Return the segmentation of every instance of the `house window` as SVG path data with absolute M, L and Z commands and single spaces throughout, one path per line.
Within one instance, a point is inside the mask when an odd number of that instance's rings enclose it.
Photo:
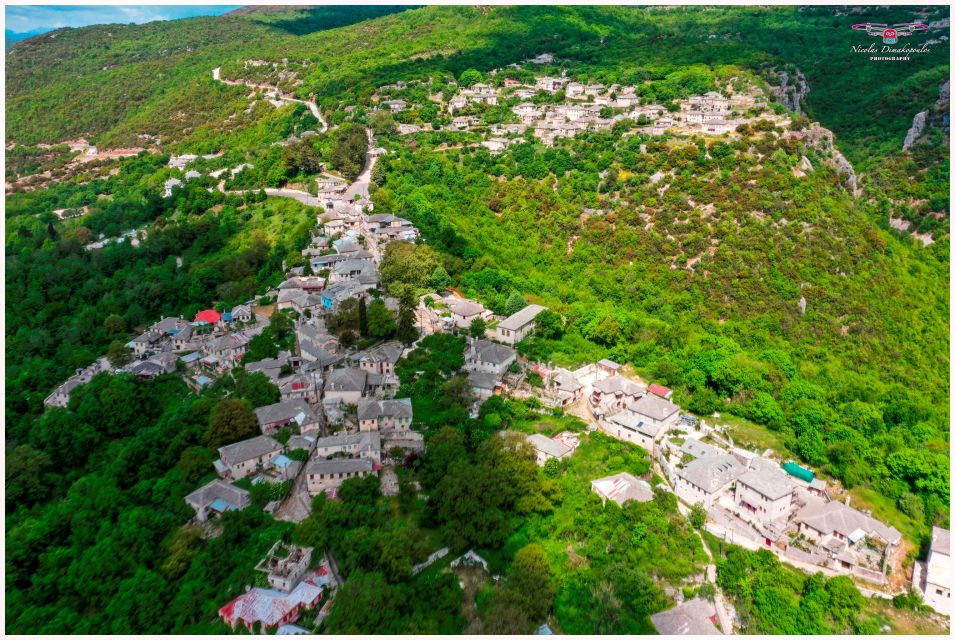
M 940 589 L 936 589 L 936 594 L 939 595 L 943 595 L 943 591 Z

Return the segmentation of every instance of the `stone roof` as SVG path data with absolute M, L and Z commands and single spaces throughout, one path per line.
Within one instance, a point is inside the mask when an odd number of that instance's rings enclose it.
M 476 372 L 468 372 L 468 378 L 473 388 L 492 390 L 497 386 L 498 380 L 496 376 L 490 373 Z
M 213 502 L 218 499 L 238 508 L 243 508 L 252 502 L 249 492 L 219 479 L 216 479 L 186 496 L 186 502 L 195 507 L 200 508 Z
M 355 447 L 358 451 L 375 450 L 381 450 L 381 435 L 377 432 L 372 432 L 366 431 L 353 434 L 341 433 L 319 438 L 315 445 L 317 449 L 332 448 L 338 448 L 344 450 L 350 447 Z
M 367 372 L 356 368 L 355 367 L 335 369 L 329 373 L 326 383 L 325 391 L 337 391 L 341 392 L 354 391 L 363 392 L 365 388 L 367 379 Z
M 367 398 L 361 398 L 358 403 L 357 416 L 359 420 L 366 420 L 375 419 L 384 416 L 390 416 L 400 418 L 411 418 L 413 414 L 411 399 L 407 398 L 382 400 L 375 400 Z
M 772 462 L 763 458 L 757 458 L 750 463 L 749 471 L 740 476 L 738 481 L 770 499 L 775 500 L 791 493 L 796 490 L 796 485 L 788 474 Z
M 600 495 L 621 505 L 631 500 L 645 502 L 653 500 L 653 490 L 647 482 L 637 478 L 625 471 L 614 475 L 591 481 L 591 488 Z
M 738 478 L 738 482 L 746 485 L 771 500 L 775 500 L 792 493 L 797 486 L 791 481 L 790 476 L 777 466 L 763 459 L 755 459 L 751 465 L 751 469 Z
M 598 391 L 605 394 L 616 394 L 620 393 L 625 395 L 642 396 L 645 392 L 645 388 L 637 383 L 623 376 L 612 376 L 612 377 L 597 381 L 593 383 L 593 388 Z
M 288 364 L 291 356 L 290 352 L 286 351 L 281 351 L 276 358 L 265 358 L 258 361 L 246 363 L 244 367 L 247 373 L 262 372 L 269 376 L 269 370 L 277 370 Z
M 901 534 L 893 527 L 885 524 L 855 509 L 837 501 L 826 502 L 814 501 L 800 510 L 796 518 L 797 522 L 804 523 L 814 529 L 826 535 L 836 532 L 847 538 L 860 529 L 868 535 L 876 535 L 890 544 L 897 544 L 901 539 Z
M 932 530 L 931 551 L 934 553 L 950 556 L 950 530 L 940 528 L 940 527 L 933 526 Z
M 286 446 L 289 451 L 297 449 L 303 449 L 309 451 L 313 449 L 316 443 L 316 438 L 313 436 L 295 434 L 291 436 L 288 441 Z
M 153 331 L 168 332 L 177 328 L 182 321 L 180 318 L 174 317 L 165 317 L 152 325 L 151 328 Z
M 687 464 L 680 475 L 688 482 L 710 494 L 715 493 L 747 471 L 734 456 L 726 454 L 721 455 L 699 458 Z
M 720 455 L 721 451 L 717 448 L 695 439 L 688 439 L 679 446 L 680 451 L 697 458 Z
M 306 401 L 300 398 L 297 398 L 257 408 L 254 411 L 260 427 L 265 425 L 284 420 L 293 419 L 300 425 L 312 423 L 317 421 L 317 419 Z
M 453 313 L 464 317 L 468 317 L 484 313 L 485 309 L 483 305 L 475 301 L 467 299 L 453 299 L 448 301 L 448 305 Z
M 252 459 L 257 458 L 268 453 L 281 451 L 282 447 L 276 440 L 268 436 L 262 436 L 255 437 L 235 443 L 221 447 L 218 450 L 221 459 L 226 465 L 231 466 Z
M 494 364 L 502 364 L 515 357 L 517 352 L 513 348 L 486 340 L 481 339 L 477 339 L 470 343 L 478 361 Z M 470 355 L 470 351 L 465 355 Z
M 366 360 L 374 362 L 387 362 L 393 365 L 399 360 L 404 350 L 404 346 L 399 341 L 390 341 L 367 350 L 361 360 Z
M 229 333 L 214 340 L 211 345 L 211 351 L 220 351 L 236 349 L 246 346 L 249 342 L 249 339 L 245 336 L 241 334 Z
M 554 384 L 562 390 L 574 393 L 583 387 L 582 383 L 569 371 L 565 369 L 558 369 L 554 371 L 553 380 Z
M 553 457 L 560 458 L 572 452 L 571 448 L 562 443 L 547 437 L 541 434 L 534 434 L 527 436 L 527 440 L 535 449 Z
M 632 431 L 636 431 L 650 437 L 654 437 L 660 432 L 660 427 L 644 422 L 643 416 L 627 409 L 625 409 L 607 418 L 608 422 L 621 426 Z
M 310 463 L 305 472 L 309 474 L 328 473 L 342 473 L 371 472 L 374 466 L 372 461 L 366 458 L 351 459 L 349 458 L 336 458 L 328 460 L 315 460 Z
M 654 614 L 651 619 L 658 632 L 662 635 L 722 635 L 712 620 L 716 614 L 715 606 L 708 601 L 700 598 L 694 598 L 684 602 L 672 609 Z
M 661 397 L 648 393 L 633 403 L 629 408 L 637 414 L 659 421 L 664 421 L 680 410 L 679 406 Z
M 538 314 L 547 308 L 540 305 L 532 304 L 522 309 L 499 323 L 498 328 L 515 331 L 518 330 L 534 320 Z

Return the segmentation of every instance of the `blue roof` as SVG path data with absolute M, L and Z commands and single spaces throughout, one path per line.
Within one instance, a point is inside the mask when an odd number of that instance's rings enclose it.
M 535 635 L 554 635 L 552 630 L 549 625 L 545 623 L 539 627 L 535 633 Z
M 230 510 L 236 510 L 236 507 L 228 502 L 221 498 L 216 498 L 209 506 L 214 510 L 220 512 L 224 512 Z
M 284 454 L 279 454 L 272 459 L 272 464 L 277 467 L 282 468 L 286 468 L 294 462 Z
M 180 357 L 180 360 L 185 363 L 190 363 L 200 359 L 202 356 L 200 352 L 193 352 L 186 355 Z
M 196 381 L 200 386 L 204 386 L 212 382 L 212 380 L 208 377 L 204 375 L 201 375 L 196 377 Z
M 232 318 L 232 316 L 231 312 L 227 311 L 221 314 L 221 319 L 225 322 L 231 322 Z

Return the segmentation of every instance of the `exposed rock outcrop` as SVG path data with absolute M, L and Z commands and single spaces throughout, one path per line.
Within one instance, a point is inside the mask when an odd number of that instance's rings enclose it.
M 792 76 L 786 71 L 773 69 L 772 73 L 774 74 L 778 81 L 778 85 L 772 88 L 772 92 L 774 96 L 778 101 L 789 109 L 800 115 L 805 115 L 802 105 L 803 101 L 809 93 L 810 88 L 802 72 L 797 70 Z
M 916 114 L 913 119 L 912 124 L 905 137 L 902 147 L 902 151 L 908 151 L 924 131 L 928 114 L 928 110 L 924 110 Z
M 857 176 L 853 166 L 835 146 L 833 134 L 830 130 L 824 128 L 814 121 L 808 128 L 800 131 L 787 131 L 784 136 L 804 141 L 807 145 L 820 152 L 826 159 L 826 163 L 837 171 L 843 178 L 846 187 L 855 198 L 859 193 Z M 812 164 L 806 158 L 806 163 L 811 170 Z

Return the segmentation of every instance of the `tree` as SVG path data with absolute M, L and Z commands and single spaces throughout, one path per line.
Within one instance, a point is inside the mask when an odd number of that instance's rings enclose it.
M 525 307 L 527 304 L 523 297 L 518 293 L 514 291 L 507 299 L 505 303 L 505 315 L 510 316 L 516 313 Z
M 368 138 L 364 128 L 356 123 L 346 123 L 334 130 L 331 157 L 333 166 L 348 180 L 353 180 L 361 172 L 368 149 Z
M 389 338 L 396 332 L 397 328 L 393 312 L 387 308 L 383 300 L 375 299 L 368 308 L 367 315 L 367 329 L 368 335 L 375 338 L 382 339 Z
M 226 399 L 219 402 L 214 408 L 211 415 L 210 423 L 205 436 L 205 443 L 212 449 L 251 437 L 258 431 L 258 424 L 255 416 L 248 402 L 243 400 L 235 399 Z
M 379 548 L 379 564 L 389 582 L 398 583 L 408 578 L 412 570 L 413 565 L 412 550 L 414 546 L 414 541 L 410 535 L 407 526 L 380 533 L 378 540 Z
M 459 407 L 465 409 L 469 407 L 474 400 L 474 396 L 471 383 L 467 376 L 462 374 L 458 374 L 449 378 L 441 385 L 440 404 L 445 408 L 450 408 Z
M 386 110 L 380 110 L 373 113 L 369 116 L 369 125 L 375 135 L 392 135 L 398 132 L 398 128 L 392 113 Z
M 707 519 L 707 513 L 703 503 L 697 503 L 692 506 L 690 514 L 690 523 L 694 528 L 701 529 L 705 526 Z
M 6 458 L 5 472 L 6 488 L 6 502 L 7 512 L 11 511 L 18 505 L 29 507 L 36 503 L 43 501 L 49 494 L 51 490 L 51 478 L 47 477 L 52 465 L 50 458 L 47 454 L 28 445 L 20 445 L 8 452 Z
M 437 290 L 443 290 L 451 284 L 451 279 L 447 271 L 443 265 L 438 265 L 434 270 L 430 278 L 430 285 Z
M 110 363 L 115 367 L 120 367 L 124 366 L 132 361 L 133 353 L 126 345 L 118 341 L 113 341 L 110 345 L 107 351 L 107 357 Z
M 508 574 L 506 589 L 512 592 L 517 596 L 528 619 L 532 622 L 536 623 L 544 619 L 551 606 L 555 592 L 550 580 L 551 574 L 547 557 L 542 547 L 537 544 L 531 544 L 524 547 L 517 552 Z
M 369 336 L 369 325 L 368 314 L 364 297 L 358 299 L 358 316 L 359 334 L 363 337 Z
M 298 173 L 315 173 L 321 170 L 322 165 L 320 153 L 309 137 L 296 142 L 289 144 L 283 148 L 282 155 L 282 161 L 286 169 L 287 176 L 293 176 Z
M 411 286 L 404 286 L 400 294 L 397 328 L 397 338 L 407 346 L 416 340 L 418 336 L 418 332 L 414 325 L 416 302 L 414 291 Z
M 469 68 L 460 74 L 458 82 L 460 86 L 468 88 L 483 81 L 484 77 L 482 73 L 473 68 Z
M 262 372 L 248 373 L 241 369 L 232 374 L 235 381 L 235 396 L 247 400 L 251 405 L 253 409 L 279 402 L 281 397 L 278 387 Z
M 564 333 L 563 320 L 559 314 L 549 309 L 545 309 L 538 314 L 535 319 L 535 334 L 542 338 L 556 340 L 560 339 Z
M 82 226 L 76 229 L 74 236 L 81 245 L 85 245 L 90 243 L 93 239 L 93 233 L 88 227 Z
M 124 332 L 126 328 L 125 318 L 116 314 L 111 314 L 104 320 L 104 329 L 109 335 L 113 335 Z
M 214 456 L 207 447 L 193 446 L 184 450 L 181 455 L 179 461 L 178 466 L 187 482 L 192 483 L 196 482 L 209 472 L 209 466 L 214 462 Z
M 419 474 L 422 485 L 428 489 L 434 488 L 445 475 L 452 464 L 467 457 L 467 451 L 463 434 L 459 431 L 451 427 L 443 427 L 431 439 L 423 459 L 422 467 Z
M 394 294 L 401 285 L 407 285 L 417 289 L 429 287 L 434 273 L 441 265 L 440 258 L 435 249 L 426 244 L 419 244 L 403 241 L 393 241 L 386 246 L 380 267 L 380 275 L 383 285 Z
M 333 634 L 400 634 L 403 630 L 400 612 L 405 599 L 399 587 L 388 584 L 383 574 L 379 572 L 367 573 L 360 570 L 354 572 L 342 586 L 336 598 L 336 605 L 328 615 L 327 622 L 329 632 Z
M 483 338 L 486 336 L 487 326 L 486 320 L 482 317 L 477 317 L 472 320 L 468 330 L 469 331 L 469 335 L 475 338 Z
M 509 533 L 508 520 L 509 514 L 505 508 L 505 500 L 501 490 L 500 478 L 495 470 L 487 465 L 474 464 L 461 460 L 450 465 L 447 473 L 439 482 L 432 498 L 432 506 L 438 521 L 443 525 L 444 539 L 454 551 L 465 550 L 474 546 L 493 547 L 503 543 Z

